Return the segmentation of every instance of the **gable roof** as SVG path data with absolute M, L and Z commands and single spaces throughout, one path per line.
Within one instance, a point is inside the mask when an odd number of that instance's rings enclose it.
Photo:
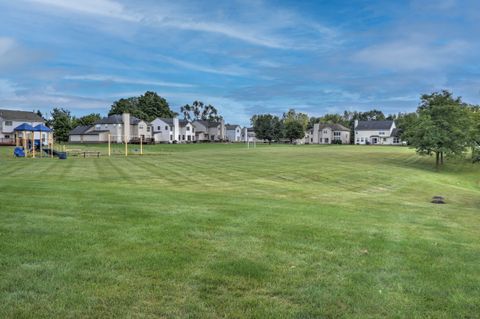
M 355 130 L 390 130 L 394 122 L 395 121 L 389 120 L 385 120 L 383 121 L 359 121 L 357 127 L 356 125 Z
M 12 120 L 28 122 L 45 122 L 45 120 L 37 114 L 35 112 L 23 111 L 12 110 L 0 109 L 0 117 L 4 119 L 5 120 Z
M 174 124 L 173 121 L 173 118 L 158 118 L 158 119 L 171 126 L 175 125 Z
M 240 127 L 240 125 L 234 125 L 236 124 L 229 125 L 231 124 L 227 124 L 225 126 L 227 131 L 228 130 L 234 130 L 238 127 Z
M 400 137 L 400 136 L 402 132 L 402 130 L 398 128 L 394 128 L 396 129 L 393 129 L 391 135 L 389 136 L 394 137 Z
M 186 120 L 179 120 L 179 125 L 180 127 L 184 127 L 190 123 L 190 121 Z
M 76 127 L 68 133 L 70 134 L 68 135 L 81 135 L 86 133 L 92 126 L 83 126 L 81 125 Z
M 201 124 L 208 128 L 216 127 L 222 124 L 221 123 L 221 122 L 210 121 L 202 120 L 197 120 L 193 122 L 195 122 L 201 123 Z
M 105 117 L 95 122 L 94 125 L 101 124 L 123 124 L 123 119 L 121 114 L 116 114 Z M 142 120 L 133 116 L 130 116 L 130 125 L 136 125 Z
M 321 123 L 317 123 L 319 124 L 319 130 L 323 130 L 325 128 L 329 128 L 333 131 L 347 131 L 349 132 L 351 130 L 340 124 Z

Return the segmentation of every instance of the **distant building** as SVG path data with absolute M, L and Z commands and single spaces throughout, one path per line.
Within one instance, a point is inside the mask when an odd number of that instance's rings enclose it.
M 14 129 L 22 124 L 26 123 L 34 127 L 40 124 L 45 124 L 45 120 L 36 113 L 34 112 L 0 109 L 0 144 L 7 145 L 15 145 L 15 134 Z M 40 132 L 35 132 L 35 139 L 40 139 Z M 42 140 L 47 137 L 42 136 Z M 19 133 L 21 138 L 22 133 Z M 43 136 L 46 133 L 42 133 Z
M 228 124 L 224 127 L 226 127 L 226 139 L 231 142 L 238 142 L 242 141 L 242 130 L 241 126 L 237 125 L 232 125 Z
M 328 144 L 337 143 L 346 144 L 350 144 L 350 130 L 342 125 L 338 124 L 320 123 L 316 123 L 312 129 L 307 133 L 306 142 L 310 144 Z M 341 142 L 335 142 L 339 140 Z
M 72 143 L 103 143 L 108 142 L 108 137 L 110 134 L 110 139 L 112 143 L 122 143 L 126 141 L 129 143 L 139 142 L 141 137 L 144 142 L 149 142 L 152 137 L 152 130 L 150 124 L 127 113 L 120 115 L 112 115 L 97 121 L 92 126 L 79 126 L 73 129 L 69 134 L 69 141 Z
M 200 142 L 205 141 L 224 141 L 226 136 L 225 125 L 223 120 L 219 121 L 214 121 L 196 120 L 192 123 L 195 130 L 195 140 Z
M 182 143 L 186 142 L 186 143 L 195 141 L 195 130 L 191 122 L 186 120 L 180 120 L 177 118 L 158 118 L 151 122 L 153 130 L 153 138 L 156 143 Z
M 354 125 L 355 137 L 355 144 L 389 145 L 401 145 L 402 143 L 400 136 L 400 131 L 396 127 L 396 123 L 392 120 L 376 121 L 360 121 L 356 120 Z

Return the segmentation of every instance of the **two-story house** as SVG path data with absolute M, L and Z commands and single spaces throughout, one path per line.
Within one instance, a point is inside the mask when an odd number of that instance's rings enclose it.
M 22 124 L 26 123 L 34 127 L 40 124 L 45 124 L 45 120 L 34 112 L 11 110 L 4 109 L 0 109 L 0 144 L 9 145 L 15 145 L 15 134 L 14 129 Z M 35 132 L 35 138 L 36 140 L 40 139 L 40 134 L 45 135 L 45 133 L 39 132 Z M 19 138 L 23 138 L 22 133 L 18 133 L 20 134 Z M 45 140 L 46 136 L 42 136 L 42 140 Z
M 157 118 L 150 123 L 153 129 L 153 138 L 155 143 L 187 143 L 195 141 L 195 129 L 191 122 L 187 120 L 180 120 L 177 118 Z
M 112 143 L 122 143 L 126 141 L 129 143 L 138 142 L 142 139 L 145 142 L 149 141 L 152 137 L 152 127 L 145 121 L 132 116 L 128 112 L 121 115 L 113 115 L 100 119 L 90 126 L 78 126 L 69 133 L 69 141 L 73 143 L 103 143 L 108 142 L 109 137 Z
M 226 139 L 231 142 L 238 142 L 242 141 L 242 130 L 240 126 L 238 125 L 232 125 L 228 124 L 225 126 L 226 134 Z
M 221 141 L 225 140 L 226 134 L 225 129 L 225 125 L 223 120 L 219 121 L 220 122 L 214 121 L 196 120 L 192 123 L 195 130 L 195 139 L 200 142 L 205 141 Z
M 338 124 L 320 123 L 316 123 L 312 129 L 307 133 L 306 142 L 310 144 L 328 144 L 337 143 L 346 144 L 350 144 L 350 130 L 342 125 Z
M 360 121 L 356 120 L 354 125 L 355 137 L 355 144 L 389 145 L 401 145 L 400 132 L 396 127 L 395 121 L 391 120 L 377 121 Z

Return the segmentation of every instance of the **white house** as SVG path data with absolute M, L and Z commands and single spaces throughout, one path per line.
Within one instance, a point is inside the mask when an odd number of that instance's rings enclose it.
M 97 121 L 92 126 L 79 126 L 73 129 L 69 134 L 69 141 L 73 143 L 103 143 L 108 142 L 108 138 L 109 134 L 112 143 L 122 143 L 126 141 L 130 143 L 135 142 L 139 142 L 141 137 L 144 142 L 150 141 L 152 137 L 152 129 L 149 123 L 132 116 L 128 112 L 121 115 L 112 115 Z M 125 123 L 130 123 L 126 125 Z
M 225 133 L 226 135 L 224 121 L 222 120 L 218 122 L 214 121 L 195 120 L 192 124 L 195 130 L 195 140 L 200 142 L 203 141 L 221 141 L 225 140 Z
M 251 141 L 249 142 L 257 141 L 255 132 L 253 128 L 249 128 L 245 127 L 242 130 L 241 136 L 241 140 L 246 143 L 246 142 Z
M 306 142 L 310 144 L 328 144 L 337 143 L 346 144 L 350 144 L 350 130 L 347 128 L 339 124 L 320 123 L 316 123 L 312 129 L 307 133 Z
M 242 141 L 242 130 L 240 126 L 238 125 L 232 125 L 228 124 L 225 126 L 226 130 L 226 137 L 228 141 L 233 142 L 238 142 Z
M 153 131 L 153 138 L 155 143 L 169 143 L 178 142 L 179 128 L 178 118 L 156 118 L 151 124 Z
M 355 144 L 361 144 L 384 145 L 401 145 L 400 133 L 396 126 L 395 122 L 391 120 L 379 121 L 360 121 L 356 120 L 354 125 L 355 137 Z
M 180 120 L 177 118 L 158 118 L 151 122 L 153 130 L 153 136 L 155 143 L 187 143 L 195 141 L 195 130 L 191 122 L 186 120 Z
M 15 145 L 15 134 L 14 129 L 22 124 L 26 123 L 34 127 L 40 124 L 45 124 L 45 120 L 37 114 L 33 112 L 12 110 L 0 109 L 0 144 Z M 40 132 L 35 132 L 34 139 L 40 139 L 40 134 L 42 134 L 42 140 L 46 140 L 46 133 Z M 22 132 L 20 132 L 18 137 L 22 138 Z

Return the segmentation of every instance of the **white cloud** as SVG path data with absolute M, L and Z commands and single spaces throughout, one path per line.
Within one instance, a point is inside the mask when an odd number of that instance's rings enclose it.
M 174 64 L 183 68 L 208 73 L 224 75 L 237 76 L 242 76 L 248 74 L 249 72 L 247 69 L 236 66 L 222 67 L 210 67 L 194 63 L 183 61 L 175 58 L 169 57 L 162 55 L 158 55 L 159 58 L 167 63 Z
M 442 68 L 442 66 L 449 65 L 456 63 L 456 59 L 463 55 L 467 51 L 468 43 L 461 41 L 456 41 L 442 45 L 437 45 L 405 40 L 407 41 L 399 41 L 376 45 L 366 48 L 354 55 L 354 60 L 365 63 L 377 68 L 385 68 L 393 70 L 405 71 L 424 70 Z
M 126 11 L 123 5 L 115 1 L 109 0 L 84 0 L 80 1 L 62 0 L 26 0 L 28 1 L 42 5 L 50 6 L 65 10 L 78 12 L 84 14 L 97 15 L 120 19 L 131 21 L 139 21 L 141 17 Z
M 96 74 L 89 74 L 85 75 L 68 75 L 63 78 L 69 80 L 89 81 L 102 82 L 111 82 L 125 84 L 130 84 L 147 85 L 168 87 L 185 88 L 190 87 L 194 87 L 194 85 L 190 84 L 171 82 L 158 81 L 141 79 L 121 77 L 117 76 L 106 75 Z

